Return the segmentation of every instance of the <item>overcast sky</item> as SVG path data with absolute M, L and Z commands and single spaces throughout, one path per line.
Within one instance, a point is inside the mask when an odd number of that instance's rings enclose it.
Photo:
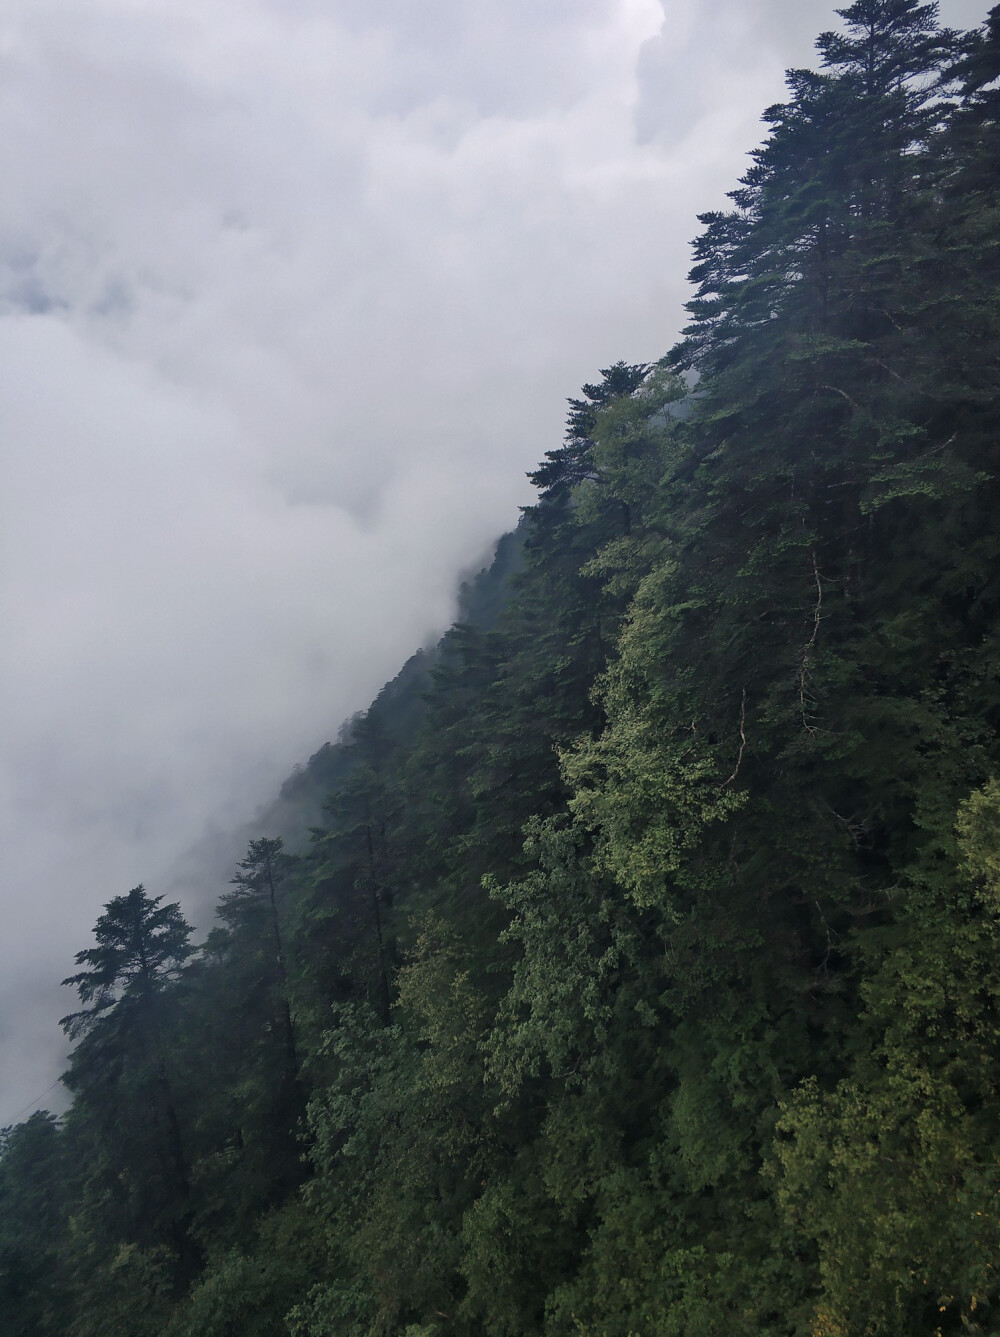
M 208 832 L 242 824 L 282 781 L 451 617 L 455 582 L 531 498 L 523 474 L 560 440 L 566 398 L 611 361 L 657 358 L 679 333 L 696 213 L 719 205 L 760 137 L 759 112 L 782 95 L 782 69 L 811 61 L 813 38 L 834 22 L 831 5 L 809 0 L 179 0 L 0 0 L 0 616 L 0 897 L 0 1125 L 23 1116 L 58 1075 L 63 1050 L 56 1020 L 75 1000 L 59 987 L 106 901 L 142 880 L 153 894 L 172 890 L 174 861 Z M 989 5 L 948 0 L 942 19 L 971 27 Z

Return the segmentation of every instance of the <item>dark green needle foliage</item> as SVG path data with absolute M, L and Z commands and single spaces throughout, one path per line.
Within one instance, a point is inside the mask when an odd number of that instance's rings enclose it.
M 551 500 L 570 491 L 581 483 L 598 479 L 600 474 L 592 454 L 595 443 L 593 437 L 599 410 L 616 399 L 630 395 L 640 386 L 649 370 L 648 364 L 631 365 L 621 361 L 601 371 L 602 381 L 598 384 L 587 384 L 582 387 L 583 399 L 570 398 L 564 446 L 546 453 L 545 460 L 529 477 L 544 499 Z
M 198 952 L 178 908 L 138 888 L 109 902 L 78 965 L 67 1116 L 35 1115 L 0 1139 L 0 1329 L 20 1337 L 975 1337 L 1000 1332 L 1000 773 L 1000 7 L 970 34 L 941 29 L 933 3 L 858 0 L 818 40 L 817 68 L 795 70 L 727 210 L 702 216 L 688 330 L 665 358 L 610 364 L 571 401 L 565 437 L 531 476 L 540 496 L 461 595 L 459 619 L 284 786 L 280 812 L 299 810 L 312 833 L 252 839 Z
M 75 961 L 86 968 L 63 982 L 76 988 L 84 1008 L 64 1018 L 63 1025 L 76 1044 L 65 1079 L 75 1098 L 63 1134 L 68 1144 L 64 1152 L 73 1189 L 68 1205 L 69 1222 L 66 1265 L 79 1299 L 65 1330 L 81 1336 L 100 1333 L 103 1321 L 142 1333 L 155 1331 L 171 1300 L 197 1271 L 202 1255 L 191 1232 L 191 1161 L 182 1121 L 175 1036 L 183 964 L 192 956 L 191 931 L 177 904 L 163 904 L 164 897 L 150 897 L 141 885 L 108 902 L 95 927 L 96 946 L 79 952 Z
M 112 1009 L 137 1010 L 151 1017 L 165 988 L 177 980 L 181 967 L 194 950 L 189 941 L 192 929 L 184 920 L 178 904 L 162 906 L 163 897 L 150 898 L 142 884 L 108 903 L 94 930 L 98 946 L 77 953 L 76 963 L 88 968 L 62 982 L 75 987 L 85 1008 L 64 1018 L 62 1023 L 72 1039 L 90 1032 Z
M 294 1087 L 298 1068 L 295 1029 L 292 1017 L 289 975 L 283 928 L 283 888 L 294 862 L 284 851 L 282 839 L 259 838 L 250 842 L 247 852 L 231 882 L 233 889 L 221 896 L 217 913 L 229 932 L 231 946 L 244 952 L 255 989 L 260 992 L 263 1008 L 271 1010 L 273 1027 L 280 1038 L 286 1083 Z

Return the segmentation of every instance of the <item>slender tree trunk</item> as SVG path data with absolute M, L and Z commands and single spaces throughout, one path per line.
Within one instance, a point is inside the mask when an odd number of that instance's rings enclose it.
M 390 995 L 385 955 L 380 902 L 376 872 L 376 865 L 371 823 L 369 820 L 365 826 L 368 861 L 369 884 L 377 948 L 381 1009 L 382 1017 L 386 1025 L 390 1019 Z
M 160 1092 L 167 1129 L 169 1151 L 173 1174 L 182 1200 L 186 1202 L 190 1196 L 190 1183 L 179 1118 L 167 1068 L 162 1035 L 156 1014 L 154 985 L 141 924 L 137 922 L 135 939 L 142 980 L 142 1005 L 146 1018 L 153 1056 L 156 1085 Z
M 297 1082 L 298 1064 L 294 1027 L 290 1007 L 286 965 L 277 906 L 276 891 L 270 855 L 265 857 L 265 871 L 267 880 L 270 914 L 282 1008 L 282 1019 L 287 1063 L 291 1079 Z

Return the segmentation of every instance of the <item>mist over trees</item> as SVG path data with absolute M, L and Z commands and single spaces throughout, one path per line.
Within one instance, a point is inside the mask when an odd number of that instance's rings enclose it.
M 657 363 L 613 363 L 571 400 L 566 435 L 532 474 L 540 496 L 462 597 L 460 620 L 310 762 L 295 786 L 326 790 L 324 818 L 299 856 L 265 833 L 251 840 L 205 942 L 195 947 L 180 908 L 137 887 L 108 901 L 70 979 L 81 1006 L 69 1015 L 71 1109 L 4 1129 L 0 1146 L 0 1320 L 12 1337 L 854 1337 L 1000 1332 L 1000 478 L 1000 6 L 972 33 L 941 30 L 931 3 L 858 0 L 818 42 L 819 69 L 796 71 L 729 209 L 701 216 L 688 330 Z

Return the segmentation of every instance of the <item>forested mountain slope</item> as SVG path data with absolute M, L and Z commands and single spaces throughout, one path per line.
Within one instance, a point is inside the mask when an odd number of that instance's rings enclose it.
M 820 70 L 797 71 L 729 211 L 702 217 L 689 330 L 655 366 L 616 364 L 572 401 L 566 437 L 533 475 L 540 492 L 459 623 L 310 765 L 330 793 L 305 853 L 293 857 L 266 831 L 252 840 L 206 942 L 196 949 L 179 909 L 138 888 L 110 900 L 77 964 L 69 1113 L 7 1129 L 0 1158 L 0 1323 L 14 1337 L 842 1337 L 1000 1333 L 1000 93 L 1000 6 L 971 35 L 940 31 L 933 6 L 906 0 L 858 0 L 819 41 Z

